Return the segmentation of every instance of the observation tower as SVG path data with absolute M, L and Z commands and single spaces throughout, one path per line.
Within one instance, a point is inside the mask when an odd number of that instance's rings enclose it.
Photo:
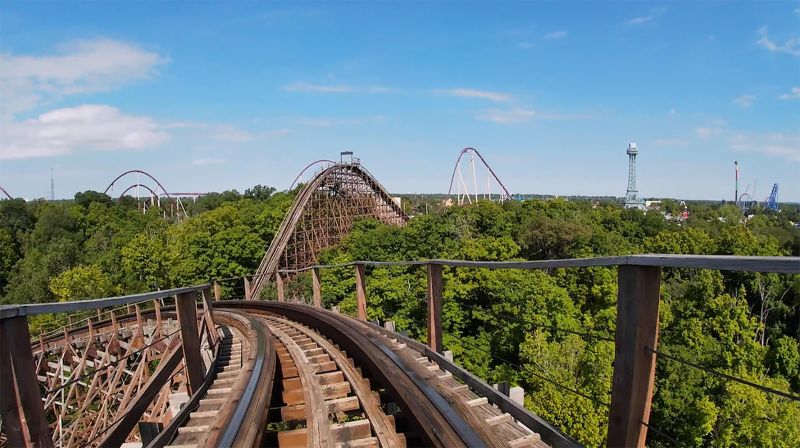
M 638 191 L 636 185 L 636 157 L 638 153 L 636 143 L 631 142 L 627 149 L 627 154 L 629 159 L 628 182 L 627 190 L 625 198 L 625 208 L 634 208 L 644 210 L 645 206 L 644 202 L 638 195 Z

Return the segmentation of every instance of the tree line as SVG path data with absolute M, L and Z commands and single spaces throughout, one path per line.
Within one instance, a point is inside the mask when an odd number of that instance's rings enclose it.
M 180 220 L 166 219 L 156 206 L 143 213 L 132 198 L 115 201 L 97 192 L 77 193 L 74 200 L 57 202 L 10 200 L 0 202 L 0 291 L 2 304 L 78 300 L 168 288 L 254 272 L 288 209 L 295 194 L 257 185 L 241 194 L 233 191 L 202 197 L 188 206 L 191 217 Z M 444 345 L 464 367 L 490 382 L 505 381 L 525 387 L 527 407 L 588 446 L 604 445 L 613 368 L 617 278 L 615 267 L 527 271 L 445 268 L 443 313 Z M 800 221 L 798 210 L 761 211 L 747 218 L 733 205 L 691 204 L 688 221 L 667 220 L 661 212 L 628 210 L 611 201 L 535 199 L 501 204 L 482 201 L 467 207 L 430 207 L 431 214 L 415 217 L 403 228 L 384 225 L 375 220 L 361 220 L 340 244 L 323 252 L 320 261 L 329 264 L 359 260 L 393 261 L 434 258 L 494 261 L 584 257 L 644 253 L 758 255 L 800 255 L 800 231 L 791 223 Z M 698 365 L 796 395 L 800 392 L 800 276 L 679 269 L 664 269 L 662 284 L 660 350 Z M 650 433 L 650 446 L 671 446 L 673 438 L 688 446 L 800 446 L 800 404 L 661 357 L 657 363 L 656 390 L 650 424 L 668 435 Z M 425 271 L 416 267 L 367 267 L 368 318 L 395 321 L 398 330 L 425 340 Z M 322 270 L 323 298 L 326 304 L 355 315 L 354 281 L 352 268 Z M 291 291 L 307 290 L 309 278 L 300 275 L 286 287 Z

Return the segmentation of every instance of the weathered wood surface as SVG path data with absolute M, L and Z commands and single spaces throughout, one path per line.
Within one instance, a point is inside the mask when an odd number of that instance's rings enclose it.
M 427 329 L 428 345 L 433 351 L 442 352 L 441 316 L 442 298 L 442 290 L 443 286 L 442 279 L 442 266 L 437 264 L 429 264 L 427 272 Z
M 641 422 L 648 423 L 655 375 L 656 356 L 651 350 L 657 349 L 660 276 L 660 268 L 651 266 L 623 266 L 619 269 L 615 355 L 607 442 L 609 447 L 644 447 L 648 428 Z
M 297 273 L 314 269 L 352 266 L 358 264 L 373 266 L 423 266 L 431 263 L 444 266 L 495 269 L 543 269 L 633 265 L 634 266 L 654 266 L 684 268 L 694 268 L 753 272 L 800 273 L 800 257 L 770 257 L 748 256 L 707 255 L 641 254 L 637 255 L 527 261 L 501 261 L 497 262 L 436 259 L 391 262 L 369 261 L 355 261 L 346 263 L 327 265 L 319 265 L 296 270 L 281 270 L 282 273 Z
M 89 300 L 67 302 L 12 305 L 4 305 L 0 306 L 0 319 L 18 316 L 50 313 L 71 312 L 83 310 L 91 310 L 103 307 L 114 307 L 146 301 L 161 299 L 175 295 L 204 289 L 208 284 L 199 285 L 131 295 Z
M 366 301 L 365 266 L 362 264 L 356 264 L 355 267 L 356 293 L 357 311 L 357 315 L 360 320 L 367 320 L 367 312 L 366 310 L 367 306 Z
M 176 308 L 180 329 L 181 339 L 184 356 L 190 395 L 200 388 L 204 380 L 204 369 L 202 357 L 200 351 L 200 336 L 198 330 L 196 313 L 197 307 L 195 299 L 196 297 L 196 291 L 191 291 L 180 294 L 176 296 Z

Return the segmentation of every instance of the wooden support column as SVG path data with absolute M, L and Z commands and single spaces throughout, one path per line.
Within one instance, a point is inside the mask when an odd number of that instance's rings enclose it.
M 315 307 L 320 308 L 321 306 L 321 285 L 319 275 L 319 269 L 315 267 L 312 270 L 313 297 L 313 303 Z
M 182 346 L 184 356 L 190 396 L 201 387 L 204 379 L 204 369 L 203 362 L 200 351 L 200 337 L 198 333 L 196 310 L 196 292 L 192 291 L 187 293 L 180 294 L 176 296 L 176 309 L 180 330 Z
M 250 280 L 245 276 L 243 279 L 244 280 L 245 300 L 249 300 L 253 297 L 250 296 L 252 295 L 251 286 Z
M 278 272 L 276 275 L 277 301 L 284 302 L 285 300 L 284 284 L 283 282 L 282 275 Z
M 442 295 L 443 284 L 442 281 L 442 265 L 436 264 L 427 264 L 427 326 L 428 346 L 436 352 L 441 353 L 442 349 L 441 319 Z
M 365 283 L 365 266 L 362 264 L 356 264 L 355 267 L 356 296 L 358 319 L 367 321 Z
M 212 346 L 216 346 L 218 340 L 218 336 L 216 328 L 212 305 L 212 292 L 210 286 L 202 290 L 202 297 L 204 308 L 204 319 Z
M 618 278 L 617 321 L 615 344 L 615 355 L 607 443 L 609 447 L 644 447 L 648 428 L 640 422 L 648 423 L 655 375 L 656 357 L 652 350 L 657 349 L 660 276 L 660 267 L 623 265 L 619 267 Z
M 216 281 L 214 281 L 213 286 L 213 288 L 214 300 L 217 301 L 221 300 L 221 288 L 220 284 Z
M 30 446 L 30 437 L 25 422 L 24 411 L 20 403 L 14 381 L 14 376 L 12 368 L 12 361 L 10 349 L 11 341 L 6 335 L 5 326 L 6 320 L 0 320 L 0 414 L 3 424 L 3 432 L 7 435 L 10 446 Z
M 29 343 L 30 337 L 26 316 L 18 316 L 0 321 L 0 365 L 0 391 L 2 391 L 0 399 L 0 410 L 3 416 L 4 432 L 9 435 L 9 441 L 13 445 L 23 439 L 22 446 L 53 447 L 54 445 L 43 405 L 32 351 Z M 9 427 L 6 427 L 6 418 L 8 418 Z M 10 432 L 16 432 L 13 436 Z

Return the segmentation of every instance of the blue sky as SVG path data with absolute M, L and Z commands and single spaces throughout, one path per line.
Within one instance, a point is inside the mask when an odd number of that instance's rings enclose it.
M 173 2 L 3 2 L 0 12 L 0 184 L 14 194 L 29 198 L 48 196 L 51 167 L 55 172 L 56 196 L 65 198 L 85 189 L 103 190 L 119 172 L 136 168 L 151 172 L 171 191 L 217 191 L 263 184 L 285 189 L 307 161 L 334 157 L 349 148 L 392 193 L 446 192 L 458 152 L 465 146 L 477 147 L 512 193 L 572 194 L 625 196 L 628 141 L 639 144 L 639 189 L 641 196 L 695 199 L 733 199 L 733 160 L 741 162 L 741 188 L 763 200 L 774 182 L 780 183 L 780 200 L 800 201 L 800 2 L 553 3 L 535 2 L 339 3 Z

